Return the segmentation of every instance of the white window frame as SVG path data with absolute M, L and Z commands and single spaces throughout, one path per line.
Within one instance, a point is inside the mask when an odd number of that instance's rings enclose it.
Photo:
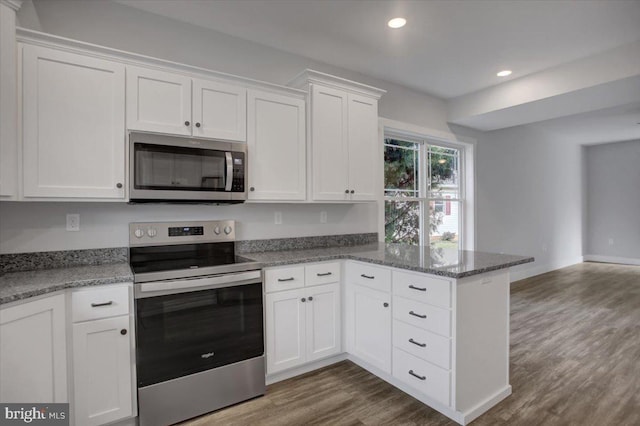
M 384 190 L 384 142 L 386 137 L 420 143 L 420 155 L 426 157 L 426 148 L 429 144 L 438 146 L 454 148 L 459 150 L 459 170 L 462 177 L 459 183 L 460 189 L 459 198 L 448 200 L 460 203 L 459 213 L 462 218 L 460 222 L 460 249 L 469 250 L 475 250 L 476 243 L 475 210 L 475 158 L 476 140 L 449 133 L 384 118 L 379 118 L 379 147 L 380 169 L 378 207 L 378 235 L 381 242 L 385 242 L 385 200 L 390 200 L 394 197 L 385 197 Z M 421 216 L 425 219 L 420 230 L 420 240 L 422 245 L 428 245 L 429 237 L 428 214 L 421 210 Z M 431 198 L 427 188 L 423 188 L 421 184 L 419 188 L 420 197 L 407 197 L 402 199 L 408 201 L 425 201 L 440 200 L 440 198 Z M 422 160 L 418 162 L 420 176 L 426 176 L 426 161 Z

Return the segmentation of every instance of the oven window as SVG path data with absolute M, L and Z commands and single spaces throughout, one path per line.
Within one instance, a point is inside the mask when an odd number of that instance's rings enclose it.
M 182 147 L 135 143 L 134 148 L 135 163 L 134 172 L 134 185 L 136 189 L 205 191 L 224 191 L 226 175 L 226 160 L 224 151 Z
M 263 336 L 262 285 L 258 283 L 224 288 L 137 299 L 136 304 L 137 373 L 138 379 L 138 388 L 179 377 L 263 355 L 264 351 Z

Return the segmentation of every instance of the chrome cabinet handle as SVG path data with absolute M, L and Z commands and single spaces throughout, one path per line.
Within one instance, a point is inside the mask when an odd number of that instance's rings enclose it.
M 329 272 L 325 273 L 317 273 L 317 276 L 320 277 L 324 276 L 328 276 L 332 275 L 332 272 Z
M 301 301 L 302 302 L 304 302 L 302 303 L 306 302 L 306 298 L 302 298 Z
M 120 189 L 123 187 L 123 184 L 121 183 L 117 183 L 116 186 L 119 190 Z
M 125 335 L 127 334 L 127 330 L 126 329 L 122 329 L 120 332 L 121 335 Z
M 418 314 L 413 311 L 410 311 L 409 314 L 416 317 L 423 319 L 426 319 L 427 317 L 426 313 L 425 315 Z
M 201 127 L 201 125 L 198 121 L 195 125 L 197 128 Z
M 424 288 L 417 287 L 413 285 L 409 285 L 409 288 L 412 289 L 420 291 L 427 292 L 425 291 L 428 289 Z
M 426 380 L 426 376 L 421 376 L 413 372 L 413 370 L 409 370 L 409 374 L 423 381 Z
M 356 192 L 353 190 L 351 190 L 350 193 L 353 194 Z
M 389 308 L 389 303 L 385 302 L 383 303 L 383 307 L 387 308 L 388 306 Z
M 185 126 L 190 126 L 190 122 L 188 121 L 186 121 L 184 122 Z
M 296 278 L 293 277 L 289 277 L 291 278 L 286 278 L 282 279 L 280 278 L 279 277 L 278 282 L 285 282 L 292 281 Z
M 410 344 L 411 343 L 424 348 L 425 346 L 426 348 L 426 343 L 420 343 L 416 341 L 411 338 L 409 340 Z
M 113 301 L 107 301 L 109 302 L 99 303 L 91 303 L 91 307 L 98 307 L 109 306 L 113 304 Z
M 368 276 L 370 275 L 361 274 L 361 277 L 368 279 L 375 279 L 375 276 Z
M 347 188 L 345 191 L 345 194 L 349 194 L 349 190 Z

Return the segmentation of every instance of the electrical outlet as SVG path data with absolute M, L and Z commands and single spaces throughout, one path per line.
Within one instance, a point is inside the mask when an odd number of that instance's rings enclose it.
M 282 212 L 278 211 L 276 211 L 274 215 L 274 223 L 277 225 L 281 225 L 282 223 Z
M 320 214 L 320 223 L 327 223 L 327 212 L 325 211 L 321 211 Z
M 80 215 L 78 214 L 67 214 L 66 217 L 66 231 L 79 231 L 80 229 Z
M 609 238 L 608 240 L 608 244 L 611 246 L 615 245 L 614 244 L 614 240 L 613 238 Z

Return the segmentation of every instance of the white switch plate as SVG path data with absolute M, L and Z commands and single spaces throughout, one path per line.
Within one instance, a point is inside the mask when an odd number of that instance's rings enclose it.
M 276 211 L 274 217 L 274 223 L 277 225 L 281 225 L 282 223 L 282 212 L 278 211 Z
M 78 214 L 67 214 L 66 217 L 66 231 L 79 231 L 80 229 L 80 215 Z
M 321 211 L 320 214 L 320 223 L 327 223 L 327 212 L 325 211 Z

